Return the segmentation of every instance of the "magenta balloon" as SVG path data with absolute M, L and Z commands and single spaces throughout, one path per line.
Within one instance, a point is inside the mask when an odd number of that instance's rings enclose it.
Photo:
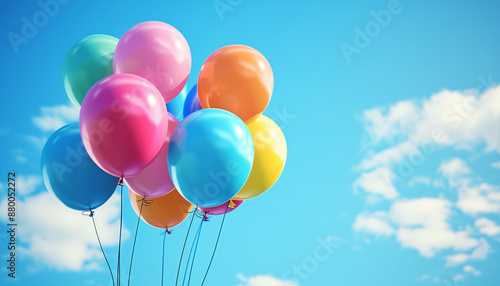
M 207 208 L 199 207 L 200 210 L 207 215 L 222 215 L 222 214 L 231 212 L 243 203 L 243 200 L 233 200 L 231 201 L 235 204 L 234 208 L 228 207 L 228 202 L 225 203 L 218 206 L 212 207 Z
M 136 175 L 125 179 L 126 184 L 138 195 L 143 197 L 152 198 L 163 196 L 171 191 L 175 188 L 170 176 L 167 159 L 168 149 L 170 138 L 175 129 L 179 125 L 179 120 L 172 114 L 168 113 L 168 132 L 162 148 L 153 161 L 142 171 Z
M 156 156 L 164 144 L 167 135 L 168 123 L 167 110 L 160 92 L 148 81 L 138 76 L 130 74 L 109 75 L 95 84 L 86 95 L 82 104 L 80 114 L 80 129 L 85 148 L 95 163 L 105 171 L 115 176 L 122 177 L 127 177 L 135 175 L 142 171 Z
M 115 74 L 124 73 L 130 73 L 135 74 L 147 79 L 155 85 L 162 94 L 165 102 L 168 102 L 181 92 L 187 81 L 191 67 L 191 53 L 187 42 L 183 35 L 175 28 L 163 22 L 150 21 L 138 24 L 127 31 L 121 38 L 118 43 L 114 54 L 113 65 Z

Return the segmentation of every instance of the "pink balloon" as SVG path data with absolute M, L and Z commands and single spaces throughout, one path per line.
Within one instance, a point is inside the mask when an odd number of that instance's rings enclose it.
M 168 123 L 167 110 L 160 92 L 148 81 L 138 76 L 130 74 L 109 75 L 95 84 L 89 91 L 85 97 L 80 110 L 80 129 L 85 148 L 95 163 L 105 171 L 115 176 L 126 177 L 135 175 L 142 171 L 156 156 L 164 144 L 167 133 Z
M 234 207 L 228 206 L 228 203 L 231 203 L 227 202 L 218 206 L 206 208 L 200 207 L 199 208 L 204 214 L 209 215 L 222 215 L 222 214 L 231 212 L 243 203 L 243 200 L 230 200 L 234 203 Z
M 130 189 L 140 196 L 150 198 L 160 197 L 168 193 L 174 189 L 174 185 L 170 177 L 170 175 L 167 160 L 168 148 L 171 136 L 175 129 L 178 125 L 179 121 L 176 117 L 169 113 L 168 114 L 168 130 L 166 138 L 160 151 L 153 161 L 142 171 L 136 175 L 125 179 L 126 184 L 130 187 Z
M 113 65 L 115 74 L 124 73 L 130 73 L 138 75 L 145 78 L 154 84 L 162 94 L 165 102 L 168 102 L 181 92 L 187 81 L 191 67 L 191 53 L 187 42 L 183 35 L 175 28 L 163 22 L 150 21 L 138 24 L 127 31 L 121 38 L 118 43 L 114 54 Z

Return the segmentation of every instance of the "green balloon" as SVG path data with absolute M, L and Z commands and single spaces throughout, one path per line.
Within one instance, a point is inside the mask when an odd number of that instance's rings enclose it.
M 64 59 L 62 70 L 62 76 L 63 82 L 67 95 L 75 106 L 80 107 L 86 94 L 94 84 L 105 77 L 113 74 L 113 55 L 118 42 L 117 38 L 107 35 L 97 34 L 86 37 L 78 42 L 69 50 Z

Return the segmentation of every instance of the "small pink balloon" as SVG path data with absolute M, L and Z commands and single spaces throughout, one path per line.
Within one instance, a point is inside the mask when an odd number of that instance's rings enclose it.
M 204 214 L 209 215 L 223 215 L 224 213 L 228 213 L 232 211 L 242 204 L 244 200 L 232 200 L 218 206 L 206 208 L 200 207 L 199 208 Z
M 142 171 L 136 175 L 125 179 L 126 184 L 138 195 L 143 197 L 152 198 L 163 196 L 173 190 L 175 187 L 170 177 L 167 159 L 168 149 L 170 138 L 180 121 L 176 117 L 169 113 L 168 114 L 168 130 L 166 138 L 160 151 L 153 161 Z
M 138 24 L 130 29 L 122 36 L 117 45 L 114 55 L 113 63 L 114 73 L 130 73 L 135 74 L 147 79 L 156 86 L 163 96 L 165 102 L 168 102 L 181 92 L 187 81 L 191 67 L 191 53 L 187 42 L 183 35 L 175 28 L 165 23 L 156 21 L 149 21 Z
M 142 171 L 156 156 L 164 144 L 167 135 L 168 123 L 167 110 L 160 92 L 148 81 L 138 76 L 130 74 L 118 74 L 106 77 L 95 84 L 88 92 L 82 104 L 80 112 L 80 129 L 85 148 L 95 163 L 105 171 L 115 176 L 122 177 L 127 177 L 135 175 Z

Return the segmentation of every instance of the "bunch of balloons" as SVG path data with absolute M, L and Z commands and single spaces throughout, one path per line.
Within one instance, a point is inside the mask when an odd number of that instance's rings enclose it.
M 42 154 L 42 170 L 44 181 L 49 191 L 69 208 L 82 211 L 96 209 L 108 200 L 122 179 L 129 188 L 129 198 L 134 209 L 144 221 L 153 226 L 167 229 L 182 222 L 194 205 L 206 214 L 219 215 L 233 210 L 245 200 L 258 196 L 267 190 L 276 182 L 284 167 L 287 151 L 284 135 L 278 126 L 270 119 L 262 115 L 270 100 L 273 89 L 273 74 L 269 63 L 263 55 L 251 47 L 240 45 L 225 46 L 211 54 L 206 60 L 199 73 L 198 82 L 188 93 L 185 86 L 191 70 L 191 53 L 187 41 L 179 31 L 166 23 L 150 21 L 141 23 L 131 28 L 119 39 L 105 35 L 91 35 L 76 43 L 68 52 L 64 60 L 62 71 L 64 87 L 69 98 L 80 111 L 79 123 L 69 124 L 56 131 L 47 141 Z

